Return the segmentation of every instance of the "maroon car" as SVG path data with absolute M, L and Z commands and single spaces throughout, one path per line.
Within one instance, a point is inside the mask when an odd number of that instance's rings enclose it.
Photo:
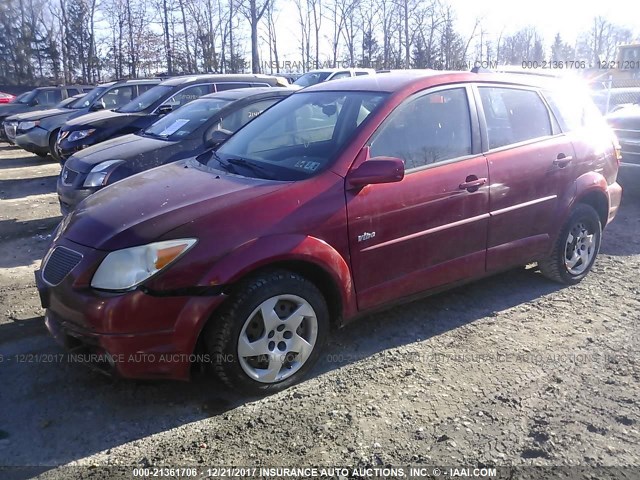
M 302 378 L 317 358 L 332 324 L 341 326 L 361 314 L 530 262 L 537 262 L 544 276 L 571 285 L 585 278 L 595 261 L 604 227 L 615 217 L 622 193 L 616 181 L 619 157 L 615 138 L 589 99 L 555 81 L 492 74 L 401 72 L 324 83 L 295 93 L 242 128 L 214 152 L 135 175 L 92 195 L 62 222 L 36 276 L 50 332 L 69 348 L 92 353 L 92 360 L 124 377 L 188 379 L 193 361 L 206 361 L 229 386 L 253 393 L 281 390 Z

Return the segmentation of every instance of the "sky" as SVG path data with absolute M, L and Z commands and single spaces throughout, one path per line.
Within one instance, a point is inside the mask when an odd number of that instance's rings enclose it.
M 564 41 L 574 45 L 579 34 L 590 28 L 594 17 L 600 15 L 606 17 L 613 23 L 628 27 L 637 32 L 640 31 L 640 20 L 632 21 L 640 18 L 640 4 L 633 5 L 636 0 L 536 0 L 530 1 L 490 0 L 446 0 L 454 7 L 457 17 L 457 29 L 466 39 L 470 35 L 478 17 L 487 33 L 497 38 L 502 30 L 506 36 L 532 24 L 543 37 L 545 48 L 549 48 L 555 36 L 559 31 Z M 279 11 L 277 24 L 278 46 L 281 61 L 298 61 L 300 57 L 298 46 L 299 29 L 296 9 L 292 0 L 277 0 L 276 4 Z M 322 60 L 330 60 L 330 50 L 328 41 L 324 40 L 321 49 Z M 268 51 L 265 45 L 261 52 L 261 61 L 268 61 Z

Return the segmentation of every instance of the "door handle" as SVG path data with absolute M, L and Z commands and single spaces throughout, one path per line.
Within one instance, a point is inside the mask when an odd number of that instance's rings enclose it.
M 567 166 L 573 159 L 573 157 L 572 156 L 568 156 L 562 153 L 559 153 L 553 163 L 553 165 L 560 167 L 558 168 L 563 168 Z
M 487 178 L 478 178 L 473 175 L 466 177 L 466 181 L 462 183 L 458 186 L 462 190 L 467 190 L 470 192 L 475 192 L 483 185 L 487 182 Z

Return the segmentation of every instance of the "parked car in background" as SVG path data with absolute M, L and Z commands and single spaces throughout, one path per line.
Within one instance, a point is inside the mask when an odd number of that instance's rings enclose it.
M 288 83 L 292 84 L 303 74 L 295 73 L 277 73 L 276 75 L 285 79 L 289 82 Z
M 606 117 L 609 124 L 613 129 L 617 137 L 620 144 L 622 157 L 619 174 L 620 183 L 627 189 L 636 193 L 640 192 L 640 104 L 635 104 L 626 106 L 611 113 Z
M 4 104 L 9 103 L 16 97 L 10 93 L 0 92 L 0 104 Z
M 63 345 L 107 358 L 99 366 L 128 378 L 189 378 L 193 351 L 208 353 L 213 372 L 230 387 L 254 394 L 278 391 L 302 379 L 318 357 L 332 324 L 339 326 L 368 312 L 537 260 L 545 276 L 566 284 L 578 284 L 594 266 L 603 228 L 615 217 L 621 199 L 615 138 L 588 98 L 533 77 L 492 74 L 415 72 L 333 81 L 298 91 L 248 123 L 206 158 L 180 161 L 131 176 L 90 196 L 59 225 L 36 277 L 48 329 Z
M 592 98 L 600 111 L 605 115 L 627 105 L 632 105 L 635 103 L 640 103 L 640 87 L 619 87 L 621 88 L 599 89 L 593 90 Z
M 60 160 L 55 149 L 55 143 L 61 127 L 67 120 L 79 117 L 88 113 L 108 109 L 113 109 L 123 106 L 137 97 L 160 83 L 160 79 L 138 79 L 134 80 L 123 80 L 102 84 L 96 87 L 80 100 L 78 100 L 67 108 L 58 108 L 25 113 L 8 118 L 5 123 L 13 122 L 16 132 L 15 144 L 30 152 L 46 157 L 48 152 L 55 160 Z
M 40 110 L 53 107 L 66 98 L 82 93 L 86 93 L 95 88 L 91 86 L 75 85 L 70 86 L 54 87 L 42 87 L 34 89 L 26 95 L 21 96 L 19 100 L 8 104 L 0 105 L 0 141 L 8 141 L 2 124 L 7 117 L 21 113 L 36 110 Z
M 323 69 L 310 71 L 302 75 L 293 82 L 293 84 L 304 88 L 313 85 L 327 81 L 359 76 L 370 75 L 375 75 L 376 73 L 374 69 L 369 69 L 365 68 L 359 69 L 341 69 Z
M 81 117 L 68 120 L 60 130 L 60 135 L 56 143 L 56 153 L 62 160 L 66 160 L 73 153 L 111 138 L 135 132 L 150 125 L 162 116 L 187 103 L 206 94 L 230 89 L 263 86 L 269 87 L 280 86 L 288 86 L 287 80 L 277 77 L 254 74 L 246 74 L 230 75 L 217 74 L 213 75 L 194 75 L 177 77 L 166 80 L 125 105 L 114 110 L 91 113 Z
M 21 116 L 26 115 L 26 120 L 30 114 L 35 114 L 37 119 L 41 115 L 46 115 L 46 112 L 61 109 L 70 109 L 70 105 L 87 94 L 82 93 L 69 98 L 62 101 L 51 109 L 47 110 L 41 110 L 7 117 L 3 123 L 4 131 L 9 143 L 15 144 L 17 128 L 21 121 Z M 38 154 L 43 158 L 47 156 L 47 151 L 41 152 Z M 34 121 L 32 126 L 24 125 L 31 129 L 38 124 Z
M 293 89 L 264 87 L 232 90 L 206 95 L 163 117 L 150 126 L 136 133 L 114 138 L 76 153 L 66 161 L 57 184 L 58 196 L 62 213 L 67 214 L 77 206 L 80 201 L 106 186 L 139 172 L 185 158 L 197 156 L 215 147 L 220 140 L 213 137 L 213 132 L 234 132 L 268 108 L 293 93 Z

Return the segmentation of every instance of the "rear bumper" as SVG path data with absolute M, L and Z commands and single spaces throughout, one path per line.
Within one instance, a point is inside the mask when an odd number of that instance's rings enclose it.
M 614 183 L 609 185 L 607 189 L 607 193 L 609 198 L 609 206 L 608 219 L 607 223 L 611 222 L 615 217 L 620 206 L 622 195 L 622 188 L 619 183 Z

